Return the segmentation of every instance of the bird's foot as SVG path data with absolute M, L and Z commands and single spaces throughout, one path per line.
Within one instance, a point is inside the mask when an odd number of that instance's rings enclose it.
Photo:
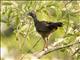
M 46 51 L 44 52 L 48 51 L 48 48 L 44 48 L 43 51 Z

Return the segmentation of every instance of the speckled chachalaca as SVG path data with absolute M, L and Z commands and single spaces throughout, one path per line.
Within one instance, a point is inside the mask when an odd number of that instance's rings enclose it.
M 63 23 L 61 22 L 53 22 L 41 21 L 38 20 L 35 12 L 33 11 L 32 11 L 27 14 L 33 18 L 33 19 L 36 30 L 42 37 L 44 41 L 44 46 L 43 50 L 45 50 L 47 48 L 48 50 L 48 38 L 51 33 L 55 31 L 58 27 L 62 27 Z

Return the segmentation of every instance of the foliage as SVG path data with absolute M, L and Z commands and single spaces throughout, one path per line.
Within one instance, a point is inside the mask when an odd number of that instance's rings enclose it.
M 54 42 L 58 38 L 63 37 L 61 38 L 66 39 L 60 44 L 63 45 L 67 45 L 67 44 L 75 42 L 78 39 L 76 38 L 80 38 L 80 1 L 1 1 L 1 18 L 0 22 L 1 26 L 1 46 L 2 44 L 1 48 L 4 45 L 5 46 L 10 50 L 8 51 L 12 51 L 14 50 L 15 52 L 15 49 L 19 51 L 21 54 L 25 54 L 25 53 L 27 54 L 38 51 L 41 51 L 43 47 L 44 42 L 40 35 L 36 32 L 32 18 L 31 19 L 28 15 L 27 17 L 27 13 L 33 10 L 36 11 L 37 16 L 40 21 L 58 22 L 60 21 L 61 22 L 65 25 L 64 26 L 53 33 L 52 34 L 49 40 L 49 42 L 50 44 Z M 40 59 L 44 60 L 42 59 L 53 60 L 79 60 L 80 58 L 80 54 L 79 50 L 72 58 L 71 55 L 77 50 L 75 49 L 80 49 L 80 44 L 78 44 L 76 45 L 68 48 L 64 48 L 60 50 L 53 52 L 49 54 L 48 54 L 42 58 Z

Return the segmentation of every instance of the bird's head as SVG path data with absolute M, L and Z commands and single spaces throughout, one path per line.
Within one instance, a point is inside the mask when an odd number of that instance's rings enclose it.
M 35 11 L 31 11 L 26 15 L 28 15 L 32 17 L 36 17 L 36 15 Z
M 61 22 L 59 22 L 57 23 L 59 27 L 62 27 L 63 25 L 63 23 Z

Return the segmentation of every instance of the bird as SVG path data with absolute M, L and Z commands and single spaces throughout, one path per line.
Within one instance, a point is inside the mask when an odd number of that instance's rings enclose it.
M 44 45 L 43 49 L 44 51 L 48 50 L 48 40 L 51 33 L 57 30 L 58 27 L 62 27 L 63 25 L 63 23 L 61 22 L 52 22 L 42 21 L 38 20 L 37 16 L 35 11 L 31 11 L 27 13 L 27 15 L 32 17 L 34 22 L 35 27 L 37 32 L 40 34 L 44 41 Z

